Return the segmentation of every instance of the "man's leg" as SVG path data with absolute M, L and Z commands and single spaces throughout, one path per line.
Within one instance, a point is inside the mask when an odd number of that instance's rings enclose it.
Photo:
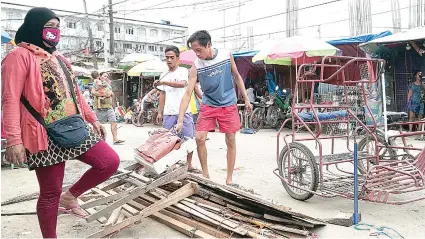
M 233 179 L 232 178 L 235 165 L 236 155 L 236 146 L 235 133 L 227 133 L 226 132 L 225 137 L 227 148 L 227 175 L 226 184 L 230 185 L 231 184 L 233 183 Z
M 193 138 L 195 134 L 194 133 L 194 123 L 193 118 L 191 114 L 186 113 L 184 117 L 183 124 L 182 133 L 184 137 Z M 199 170 L 195 169 L 192 164 L 193 152 L 192 152 L 187 155 L 188 170 L 193 172 L 196 173 L 200 173 Z M 176 116 L 176 122 L 177 124 L 177 120 L 178 116 Z
M 241 125 L 240 123 L 239 112 L 236 104 L 231 106 L 227 107 L 221 109 L 222 111 L 219 117 L 217 117 L 218 125 L 219 123 L 220 132 L 225 133 L 225 137 L 227 148 L 227 175 L 226 184 L 230 185 L 234 182 L 232 178 L 235 164 L 236 154 L 236 148 L 235 135 L 240 129 Z
M 202 170 L 202 174 L 204 176 L 202 177 L 209 178 L 209 174 L 207 160 L 207 153 L 206 142 L 206 138 L 208 134 L 208 131 L 197 131 L 196 134 L 197 151 L 201 166 Z

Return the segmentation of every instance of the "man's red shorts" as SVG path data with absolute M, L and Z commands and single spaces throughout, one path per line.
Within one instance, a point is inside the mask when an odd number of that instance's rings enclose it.
M 236 104 L 231 106 L 225 107 L 213 107 L 203 104 L 202 104 L 200 108 L 200 112 L 196 126 L 196 130 L 199 131 L 214 132 L 216 127 L 216 122 L 218 122 L 220 132 L 225 133 L 235 133 L 240 130 L 241 124 L 240 126 L 240 121 L 238 109 Z

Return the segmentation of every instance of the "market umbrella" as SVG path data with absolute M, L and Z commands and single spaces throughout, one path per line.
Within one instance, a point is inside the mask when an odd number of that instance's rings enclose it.
M 182 52 L 181 53 L 179 59 L 181 64 L 186 65 L 192 65 L 197 57 L 195 52 L 192 50 L 187 50 Z
M 12 39 L 6 31 L 2 30 L 1 35 L 1 42 L 2 44 L 11 42 Z
M 143 62 L 156 59 L 157 57 L 152 54 L 138 53 L 133 53 L 124 57 L 120 62 L 121 63 L 138 62 Z
M 140 63 L 132 68 L 127 72 L 128 76 L 138 76 L 142 75 L 145 77 L 151 77 L 158 76 L 163 72 L 167 71 L 167 67 L 165 63 L 158 59 L 154 59 L 156 60 L 151 60 Z
M 252 60 L 253 62 L 264 61 L 265 64 L 288 65 L 295 63 L 303 63 L 309 60 L 315 60 L 319 57 L 330 55 L 336 55 L 340 53 L 339 49 L 331 45 L 326 42 L 319 39 L 299 36 L 292 37 L 286 38 L 279 40 L 271 40 L 267 41 L 260 45 L 258 53 L 254 56 Z
M 84 68 L 77 66 L 71 65 L 71 67 L 73 71 L 75 76 L 79 77 L 84 76 L 90 76 L 90 71 Z

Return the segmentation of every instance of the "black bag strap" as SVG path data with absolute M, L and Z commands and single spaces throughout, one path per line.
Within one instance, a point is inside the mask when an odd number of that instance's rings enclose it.
M 75 86 L 72 81 L 69 71 L 64 62 L 57 56 L 56 57 L 66 77 L 68 84 L 68 86 L 75 104 L 76 104 L 77 112 L 80 113 L 79 111 L 78 102 L 76 98 L 75 91 Z
M 34 109 L 26 98 L 22 95 L 21 96 L 20 100 L 22 103 L 27 109 L 36 120 L 45 128 L 46 128 L 46 125 L 44 120 L 42 116 Z
M 77 112 L 79 112 L 79 109 L 77 103 L 76 96 L 74 90 L 75 86 L 72 82 L 71 77 L 68 70 L 63 61 L 59 59 L 60 58 L 56 56 L 57 59 L 66 77 L 71 94 L 75 104 L 76 104 Z M 34 109 L 26 98 L 22 95 L 21 96 L 20 101 L 27 109 L 36 120 L 45 128 L 46 128 L 46 124 L 42 116 Z

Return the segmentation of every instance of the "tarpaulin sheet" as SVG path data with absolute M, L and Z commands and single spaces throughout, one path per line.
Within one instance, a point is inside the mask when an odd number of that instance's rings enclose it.
M 326 42 L 328 43 L 335 46 L 339 45 L 348 44 L 358 44 L 368 42 L 373 40 L 391 35 L 393 34 L 389 31 L 385 31 L 378 34 L 369 34 L 357 36 L 346 38 L 337 39 L 328 41 Z

